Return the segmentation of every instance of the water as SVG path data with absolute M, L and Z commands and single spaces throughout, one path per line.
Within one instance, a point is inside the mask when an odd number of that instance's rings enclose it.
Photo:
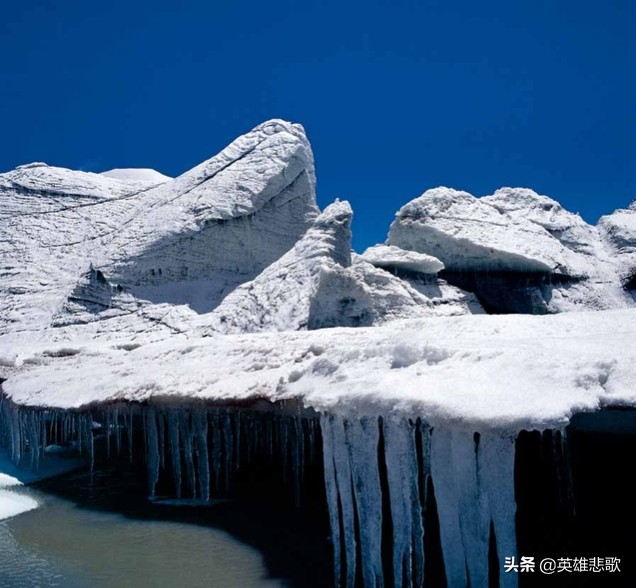
M 92 475 L 86 472 L 71 474 L 17 491 L 35 498 L 41 506 L 37 509 L 0 522 L 0 587 L 5 588 L 41 587 L 90 588 L 163 587 L 274 588 L 289 585 L 284 579 L 271 577 L 262 553 L 251 545 L 214 526 L 214 521 L 233 518 L 237 505 L 230 501 L 203 507 L 178 507 L 153 504 L 136 492 L 136 477 L 111 471 Z

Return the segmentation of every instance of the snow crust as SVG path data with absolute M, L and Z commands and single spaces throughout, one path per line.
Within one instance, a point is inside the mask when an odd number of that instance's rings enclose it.
M 6 519 L 28 511 L 33 510 L 39 506 L 36 500 L 28 496 L 21 495 L 20 493 L 7 491 L 2 489 L 1 480 L 0 483 L 0 520 Z
M 117 400 L 141 401 L 169 397 L 177 401 L 200 399 L 222 402 L 263 397 L 273 400 L 300 398 L 304 404 L 321 411 L 378 415 L 395 413 L 421 416 L 431 423 L 451 423 L 454 428 L 484 431 L 492 429 L 515 432 L 522 428 L 563 427 L 574 413 L 596 410 L 603 406 L 636 404 L 636 349 L 633 344 L 636 333 L 636 310 L 571 313 L 549 316 L 472 315 L 399 321 L 381 327 L 220 336 L 197 339 L 178 336 L 128 350 L 119 345 L 86 342 L 76 347 L 72 355 L 55 346 L 26 345 L 6 350 L 2 362 L 13 364 L 13 373 L 3 385 L 4 391 L 16 404 L 73 408 Z

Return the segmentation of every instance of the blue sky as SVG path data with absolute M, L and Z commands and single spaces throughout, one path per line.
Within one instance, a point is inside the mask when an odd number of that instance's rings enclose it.
M 590 221 L 636 198 L 636 7 L 632 0 L 516 0 L 476 2 L 472 0 L 258 1 L 109 1 L 50 0 L 6 3 L 0 21 L 0 171 L 34 160 L 97 172 L 114 167 L 152 167 L 173 176 L 210 157 L 236 136 L 268 118 L 279 117 L 303 123 L 313 144 L 317 166 L 319 203 L 323 206 L 336 197 L 350 200 L 355 211 L 354 244 L 358 249 L 384 238 L 395 210 L 430 187 L 446 185 L 484 195 L 503 185 L 526 186 L 554 197 Z

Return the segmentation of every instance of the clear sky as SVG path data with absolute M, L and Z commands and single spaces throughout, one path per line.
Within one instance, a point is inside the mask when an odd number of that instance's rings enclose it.
M 315 151 L 321 207 L 336 197 L 350 200 L 355 211 L 354 244 L 358 249 L 384 239 L 396 208 L 433 186 L 446 185 L 484 196 L 502 185 L 526 186 L 554 197 L 590 221 L 636 198 L 636 8 L 634 0 L 423 0 L 181 1 L 21 0 L 3 4 L 0 27 L 0 171 L 34 160 L 96 172 L 115 167 L 151 167 L 174 176 L 214 154 L 232 139 L 264 120 L 275 116 L 304 124 Z

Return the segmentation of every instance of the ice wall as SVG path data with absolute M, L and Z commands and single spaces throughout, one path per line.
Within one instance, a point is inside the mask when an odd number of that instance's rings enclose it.
M 514 439 L 494 434 L 478 435 L 448 428 L 432 428 L 423 421 L 391 416 L 384 418 L 345 418 L 326 414 L 321 420 L 324 448 L 324 471 L 334 550 L 336 585 L 354 586 L 360 569 L 364 586 L 422 586 L 424 581 L 424 539 L 427 479 L 432 477 L 436 497 L 445 574 L 449 586 L 488 586 L 489 571 L 488 566 L 491 523 L 494 529 L 500 568 L 504 557 L 516 557 L 514 474 Z M 393 536 L 383 536 L 383 501 L 387 497 Z M 385 578 L 382 559 L 387 543 L 391 543 L 392 559 L 391 578 Z M 500 586 L 516 586 L 517 580 L 515 574 L 500 574 Z
M 504 557 L 516 557 L 514 468 L 515 448 L 513 437 L 491 433 L 474 433 L 449 427 L 431 426 L 421 419 L 394 415 L 382 417 L 317 414 L 292 407 L 270 406 L 265 410 L 207 405 L 172 406 L 125 404 L 98 407 L 88 412 L 21 408 L 4 399 L 0 411 L 0 440 L 9 450 L 13 460 L 25 467 L 37 468 L 47 444 L 76 444 L 91 465 L 118 456 L 146 464 L 149 498 L 204 502 L 230 494 L 236 474 L 254 464 L 276 463 L 299 505 L 308 468 L 320 467 L 321 454 L 334 563 L 335 586 L 414 587 L 425 586 L 425 535 L 430 526 L 427 513 L 432 512 L 432 496 L 427 490 L 432 479 L 445 575 L 449 586 L 489 586 L 489 550 L 493 530 L 500 571 Z M 517 575 L 500 573 L 500 586 L 516 586 Z

